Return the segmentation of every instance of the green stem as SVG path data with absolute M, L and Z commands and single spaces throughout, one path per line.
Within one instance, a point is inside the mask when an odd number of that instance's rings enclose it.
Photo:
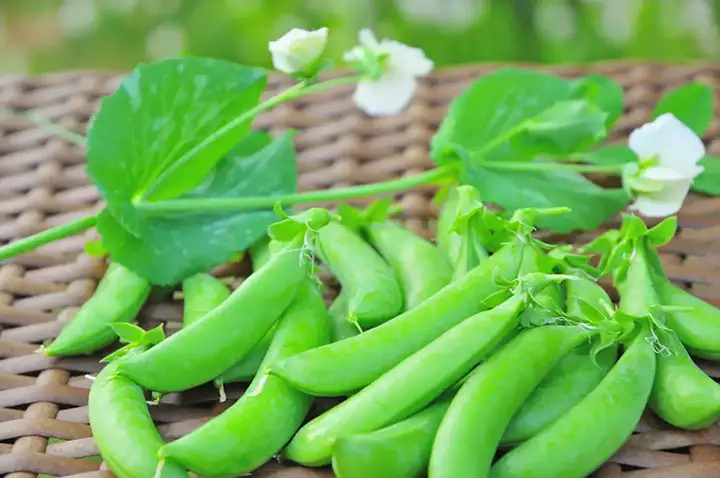
M 549 162 L 517 162 L 489 161 L 475 159 L 472 164 L 490 169 L 512 171 L 569 171 L 583 173 L 621 173 L 625 164 L 617 165 L 598 165 L 576 164 Z
M 152 185 L 143 191 L 138 192 L 133 200 L 134 205 L 147 201 L 157 187 L 162 184 L 178 169 L 184 166 L 189 160 L 197 155 L 224 135 L 263 112 L 276 106 L 281 103 L 292 100 L 305 95 L 344 84 L 357 82 L 360 77 L 353 76 L 333 79 L 320 83 L 310 85 L 305 81 L 296 84 L 277 95 L 255 106 L 217 130 L 164 170 L 157 178 Z
M 9 111 L 9 113 L 14 116 L 25 119 L 33 123 L 40 128 L 70 143 L 82 148 L 87 148 L 87 139 L 82 135 L 67 129 L 43 117 L 30 112 Z
M 94 226 L 97 220 L 97 216 L 91 215 L 66 224 L 61 225 L 20 240 L 15 241 L 0 248 L 0 262 L 13 257 L 32 250 L 51 242 L 80 233 Z
M 153 202 L 145 202 L 136 204 L 137 209 L 150 216 L 160 216 L 174 212 L 237 212 L 253 210 L 272 209 L 276 203 L 286 206 L 318 202 L 332 202 L 346 199 L 392 193 L 413 188 L 420 185 L 432 183 L 455 173 L 456 167 L 452 165 L 445 165 L 411 177 L 398 179 L 380 183 L 362 185 L 351 187 L 307 192 L 294 194 L 271 196 L 226 198 L 208 198 L 176 199 Z

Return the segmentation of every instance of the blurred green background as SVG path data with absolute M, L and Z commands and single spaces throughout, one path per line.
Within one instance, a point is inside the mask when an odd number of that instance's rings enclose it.
M 553 63 L 583 62 L 619 58 L 677 61 L 720 58 L 720 0 L 0 0 L 0 72 L 40 72 L 81 68 L 128 69 L 138 63 L 183 53 L 232 59 L 241 62 L 269 65 L 267 42 L 280 36 L 292 27 L 313 28 L 326 25 L 331 29 L 330 53 L 338 57 L 355 43 L 358 29 L 371 26 L 378 34 L 420 47 L 439 65 L 484 61 L 527 61 Z

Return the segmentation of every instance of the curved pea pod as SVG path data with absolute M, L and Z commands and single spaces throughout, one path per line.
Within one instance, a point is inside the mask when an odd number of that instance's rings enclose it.
M 517 319 L 525 300 L 524 295 L 518 294 L 494 309 L 477 314 L 458 324 L 424 348 L 412 355 L 366 387 L 343 402 L 303 426 L 293 438 L 283 453 L 289 459 L 304 465 L 317 466 L 329 463 L 332 455 L 332 448 L 338 437 L 376 430 L 414 413 L 434 400 L 471 370 L 499 341 L 517 325 Z
M 59 335 L 49 346 L 44 349 L 44 353 L 49 356 L 61 356 L 87 354 L 94 352 L 111 344 L 116 340 L 117 336 L 109 325 L 113 323 L 124 322 L 129 322 L 135 319 L 139 311 L 149 295 L 151 288 L 149 281 L 118 263 L 111 262 L 106 273 L 92 297 L 87 301 L 64 327 Z
M 438 218 L 436 240 L 439 248 L 447 258 L 453 270 L 453 278 L 458 279 L 489 257 L 478 233 L 478 217 L 483 211 L 483 206 L 477 189 L 464 185 L 450 188 L 446 198 L 440 210 Z M 457 228 L 459 221 L 462 227 Z
M 378 327 L 341 341 L 311 350 L 271 366 L 271 372 L 280 376 L 307 393 L 319 396 L 343 396 L 361 389 L 405 359 L 428 344 L 460 322 L 478 312 L 505 300 L 511 294 L 493 280 L 493 273 L 505 278 L 515 278 L 523 256 L 532 253 L 527 251 L 530 247 L 520 243 L 513 243 L 500 250 L 480 266 L 463 277 L 447 286 L 415 308 Z M 485 303 L 489 298 L 491 303 Z
M 670 311 L 666 313 L 668 324 L 691 354 L 703 358 L 714 360 L 720 359 L 720 310 L 714 306 L 694 296 L 690 293 L 674 285 L 664 278 L 656 282 L 661 300 L 663 305 L 687 307 L 691 310 L 684 311 Z
M 674 426 L 687 429 L 707 428 L 720 417 L 720 385 L 708 376 L 696 366 L 678 339 L 670 333 L 663 341 L 669 346 L 671 353 L 657 354 L 657 366 L 649 403 L 652 409 L 664 420 Z
M 121 373 L 147 389 L 158 392 L 169 392 L 186 390 L 212 380 L 243 358 L 263 337 L 280 317 L 292 300 L 300 283 L 309 276 L 311 264 L 305 260 L 300 249 L 292 248 L 273 255 L 271 260 L 246 280 L 220 305 L 200 320 L 181 330 L 148 351 L 122 363 L 119 369 Z
M 335 342 L 358 335 L 360 333 L 358 329 L 354 324 L 347 320 L 348 313 L 347 310 L 347 296 L 341 291 L 330 306 L 328 310 L 331 330 L 331 342 Z
M 534 390 L 512 418 L 505 431 L 501 440 L 502 444 L 513 444 L 522 442 L 531 438 L 553 423 L 590 393 L 602 380 L 617 360 L 618 349 L 616 345 L 599 352 L 594 363 L 588 351 L 576 350 L 572 351 L 560 360 Z
M 504 455 L 492 468 L 491 477 L 496 478 L 524 478 L 530 476 L 564 478 L 587 476 L 619 449 L 632 432 L 639 421 L 651 390 L 656 364 L 655 353 L 645 334 L 641 333 L 635 338 L 614 367 L 596 388 L 578 404 L 542 432 Z
M 376 478 L 414 478 L 423 476 L 427 468 L 434 438 L 441 421 L 450 403 L 449 398 L 434 403 L 416 414 L 397 423 L 373 432 L 339 437 L 333 446 L 332 465 L 336 478 L 365 478 L 369 476 Z
M 271 343 L 274 333 L 274 328 L 271 328 L 258 344 L 249 351 L 246 356 L 227 370 L 214 380 L 215 385 L 219 387 L 225 384 L 237 382 L 249 382 L 255 377 L 266 355 Z
M 250 385 L 246 394 L 227 410 L 191 433 L 163 447 L 159 453 L 160 457 L 177 461 L 189 469 L 205 476 L 236 476 L 251 472 L 273 457 L 292 436 L 300 426 L 310 407 L 312 398 L 300 392 L 282 379 L 261 372 Z M 301 285 L 296 298 L 280 320 L 263 365 L 263 369 L 271 362 L 328 342 L 330 334 L 326 310 L 321 297 L 311 282 L 307 281 Z
M 363 330 L 374 327 L 396 316 L 401 312 L 403 305 L 402 293 L 396 276 L 389 264 L 368 244 L 358 235 L 342 224 L 332 221 L 318 232 L 319 253 L 322 260 L 337 278 L 346 294 L 348 302 L 348 319 L 357 322 Z
M 434 245 L 411 232 L 399 224 L 390 221 L 371 223 L 366 229 L 371 243 L 380 253 L 390 265 L 395 272 L 400 283 L 405 300 L 405 309 L 412 309 L 444 287 L 451 282 L 453 273 L 449 263 L 443 255 Z
M 117 373 L 117 368 L 124 358 L 106 366 L 97 376 L 90 389 L 88 403 L 88 414 L 93 436 L 101 455 L 118 478 L 188 478 L 188 473 L 173 461 L 166 462 L 162 468 L 162 474 L 155 475 L 158 464 L 157 454 L 164 442 L 154 425 L 147 406 L 142 388 L 133 382 Z
M 511 418 L 542 379 L 567 352 L 589 337 L 587 330 L 578 326 L 541 326 L 521 333 L 512 341 L 490 357 L 462 387 L 454 398 L 442 421 L 433 445 L 428 474 L 431 478 L 482 477 L 489 476 L 492 461 L 503 433 Z M 525 476 L 555 476 L 538 474 Z
M 182 283 L 182 287 L 184 300 L 183 325 L 186 327 L 215 308 L 230 296 L 230 290 L 223 282 L 209 274 L 200 273 L 187 278 Z

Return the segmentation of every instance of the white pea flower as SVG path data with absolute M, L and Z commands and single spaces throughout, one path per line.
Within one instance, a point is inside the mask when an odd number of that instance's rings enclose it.
M 633 131 L 629 138 L 629 146 L 638 156 L 641 162 L 628 166 L 623 176 L 626 184 L 636 195 L 635 202 L 629 207 L 647 217 L 662 217 L 675 214 L 681 207 L 693 181 L 704 169 L 697 164 L 705 155 L 705 148 L 700 138 L 686 125 L 677 119 L 674 115 L 667 113 Z
M 355 63 L 367 77 L 358 83 L 354 96 L 354 101 L 359 108 L 368 114 L 374 116 L 384 116 L 396 114 L 406 106 L 411 100 L 417 85 L 416 78 L 430 73 L 434 65 L 432 61 L 427 58 L 421 49 L 408 46 L 385 38 L 379 43 L 370 29 L 362 29 L 359 34 L 360 45 L 345 54 L 344 58 L 347 63 Z
M 294 28 L 279 39 L 269 43 L 269 49 L 271 53 L 274 67 L 278 70 L 287 74 L 291 74 L 302 72 L 313 64 L 320 56 L 324 51 L 327 41 L 328 29 L 325 27 L 312 31 Z

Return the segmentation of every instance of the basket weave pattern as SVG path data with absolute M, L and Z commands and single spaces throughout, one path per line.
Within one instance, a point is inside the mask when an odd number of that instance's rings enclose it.
M 41 343 L 56 336 L 63 324 L 92 293 L 105 268 L 104 263 L 83 253 L 84 242 L 96 236 L 92 232 L 59 241 L 0 265 L 0 477 L 33 478 L 40 474 L 86 478 L 111 478 L 98 459 L 87 459 L 98 454 L 88 423 L 87 402 L 90 380 L 84 376 L 100 371 L 99 356 L 53 359 L 35 353 Z M 492 72 L 494 65 L 448 69 L 422 81 L 412 105 L 399 116 L 376 119 L 366 117 L 352 105 L 348 86 L 275 108 L 257 121 L 256 126 L 276 132 L 292 127 L 299 131 L 295 142 L 299 153 L 300 187 L 304 190 L 352 185 L 414 174 L 430 166 L 427 143 L 443 117 L 449 101 L 480 74 Z M 10 241 L 97 211 L 102 205 L 101 198 L 84 173 L 84 152 L 21 119 L 0 116 L 0 242 Z M 596 475 L 604 477 L 697 477 L 720 476 L 720 428 L 691 432 L 675 430 L 648 413 L 631 439 Z M 117 88 L 119 77 L 94 73 L 66 73 L 34 78 L 19 76 L 0 76 L 0 107 L 32 111 L 81 133 L 100 98 Z M 720 207 L 720 199 L 692 196 L 681 213 L 679 237 L 663 249 L 662 260 L 670 277 L 699 296 L 720 306 Z M 694 80 L 720 87 L 720 66 L 704 65 L 680 66 L 610 62 L 585 68 L 559 67 L 547 69 L 570 77 L 595 72 L 613 76 L 626 90 L 626 111 L 613 132 L 612 140 L 623 141 L 631 130 L 649 119 L 658 97 L 668 89 Z M 168 440 L 187 433 L 221 410 L 228 404 L 218 405 L 216 389 L 205 387 L 181 394 L 171 394 L 150 411 Z M 436 211 L 431 201 L 433 189 L 419 189 L 398 196 L 406 222 L 414 231 L 430 235 L 428 225 Z M 141 312 L 143 326 L 181 320 L 181 304 L 168 295 L 155 297 Z M 332 476 L 327 472 L 313 472 L 271 465 L 263 476 Z M 720 116 L 716 118 L 705 139 L 709 154 L 720 155 Z M 217 275 L 241 277 L 248 270 L 245 264 L 233 264 L 216 271 Z M 712 377 L 720 377 L 720 364 L 706 362 L 700 364 Z M 237 398 L 243 388 L 229 388 L 229 398 Z

